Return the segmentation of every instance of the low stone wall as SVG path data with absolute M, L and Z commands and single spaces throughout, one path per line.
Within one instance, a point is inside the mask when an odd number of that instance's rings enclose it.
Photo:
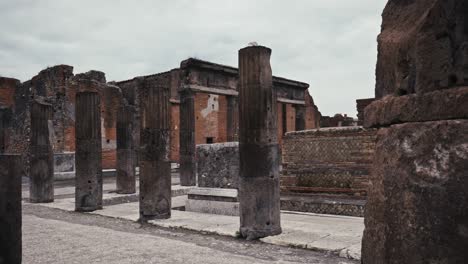
M 231 188 L 236 189 L 238 188 L 239 168 L 239 146 L 238 142 L 225 142 L 227 143 L 205 144 L 197 145 L 196 149 L 197 161 L 198 183 L 198 187 L 221 188 Z
M 299 193 L 342 194 L 353 196 L 365 196 L 367 192 L 368 179 L 372 162 L 372 156 L 374 152 L 376 136 L 376 130 L 359 127 L 342 127 L 338 128 L 326 128 L 287 133 L 284 139 L 282 156 L 283 164 L 283 170 L 281 180 L 281 189 L 283 193 Z

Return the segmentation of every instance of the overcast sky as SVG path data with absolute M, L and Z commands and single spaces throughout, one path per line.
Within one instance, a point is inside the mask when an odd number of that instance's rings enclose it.
M 108 80 L 122 80 L 177 68 L 182 60 L 192 57 L 237 67 L 237 51 L 252 41 L 269 47 L 273 50 L 271 63 L 274 75 L 310 83 L 310 92 L 323 115 L 332 115 L 336 113 L 345 113 L 356 116 L 355 99 L 373 97 L 374 92 L 376 53 L 376 38 L 380 30 L 381 16 L 386 0 L 380 0 L 206 0 L 128 1 L 106 0 L 83 1 L 73 0 L 0 0 L 0 75 L 17 78 L 25 82 L 44 68 L 58 64 L 67 64 L 75 67 L 74 74 L 94 69 L 104 71 Z

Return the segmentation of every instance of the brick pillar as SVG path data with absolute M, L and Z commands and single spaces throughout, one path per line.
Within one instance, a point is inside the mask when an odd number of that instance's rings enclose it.
M 126 103 L 127 102 L 122 101 L 121 105 L 118 109 L 117 120 L 116 128 L 117 127 L 116 135 L 117 139 L 117 162 L 116 166 L 117 170 L 116 185 L 117 193 L 127 194 L 136 193 L 136 186 L 135 169 L 137 160 L 136 155 L 135 143 L 133 139 L 133 135 L 135 123 L 135 107 Z
M 295 105 L 295 131 L 298 131 L 305 130 L 306 116 L 306 109 L 305 105 Z
M 141 120 L 140 131 L 140 190 L 140 220 L 143 221 L 154 219 L 166 219 L 171 217 L 171 173 L 170 150 L 170 119 L 169 96 L 169 87 L 157 82 L 155 86 L 144 85 L 139 91 L 140 95 L 140 116 Z
M 238 117 L 239 119 L 238 102 L 238 98 L 234 96 L 228 96 L 227 99 L 227 141 L 238 141 L 238 133 L 239 123 Z
M 75 189 L 75 211 L 93 211 L 98 209 L 102 209 L 102 176 L 101 119 L 100 95 L 96 92 L 80 92 L 76 94 L 76 109 L 75 114 L 76 118 L 75 122 L 76 150 L 75 160 L 76 166 Z
M 30 201 L 34 203 L 42 203 L 53 202 L 54 198 L 54 185 L 53 150 L 49 138 L 49 121 L 52 117 L 53 111 L 52 105 L 35 100 L 33 100 L 30 108 L 31 122 L 30 145 Z
M 277 127 L 277 108 L 276 95 L 273 89 L 270 61 L 271 49 L 260 46 L 252 46 L 239 50 L 239 93 L 240 169 L 239 195 L 240 207 L 240 235 L 250 240 L 281 233 L 280 216 L 279 161 L 279 155 Z
M 22 236 L 21 191 L 21 156 L 19 155 L 0 154 L 0 263 L 20 264 L 22 259 Z
M 189 89 L 184 89 L 180 91 L 180 162 L 180 181 L 182 186 L 196 186 L 196 171 L 195 150 L 196 146 L 195 139 L 195 108 L 194 110 L 195 93 Z

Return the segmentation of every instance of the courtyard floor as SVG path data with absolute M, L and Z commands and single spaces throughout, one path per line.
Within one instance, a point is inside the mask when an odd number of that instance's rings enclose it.
M 136 223 L 138 216 L 138 195 L 120 195 L 113 192 L 116 183 L 111 179 L 107 178 L 104 183 L 104 209 L 89 213 L 74 213 L 74 192 L 73 181 L 56 182 L 54 203 L 43 204 L 31 204 L 27 202 L 28 190 L 27 183 L 23 184 L 23 263 L 268 263 L 355 263 L 359 260 L 363 227 L 363 218 L 282 211 L 281 217 L 283 233 L 279 235 L 265 238 L 252 242 L 236 238 L 239 225 L 239 217 L 208 214 L 175 210 L 184 206 L 189 188 L 173 184 L 172 219 L 151 221 L 143 225 Z

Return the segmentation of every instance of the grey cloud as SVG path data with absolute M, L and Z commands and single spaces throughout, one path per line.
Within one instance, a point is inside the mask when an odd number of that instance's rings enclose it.
M 113 0 L 85 1 L 58 0 L 26 1 L 0 0 L 0 75 L 27 80 L 45 67 L 63 63 L 75 66 L 75 73 L 95 69 L 105 71 L 108 80 L 120 80 L 167 70 L 179 66 L 180 61 L 189 57 L 195 57 L 237 67 L 237 50 L 252 41 L 273 48 L 272 63 L 274 74 L 310 83 L 310 91 L 322 114 L 347 113 L 355 116 L 355 98 L 373 97 L 376 53 L 376 37 L 380 28 L 380 16 L 385 4 L 385 0 L 299 0 L 293 1 L 259 0 L 220 1 L 216 0 L 191 1 L 187 0 L 161 1 L 117 1 Z

